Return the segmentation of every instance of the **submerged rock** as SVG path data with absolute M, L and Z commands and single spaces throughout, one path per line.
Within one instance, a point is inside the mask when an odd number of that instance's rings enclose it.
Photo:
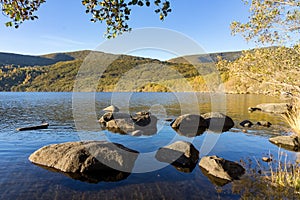
M 177 169 L 184 172 L 190 172 L 194 169 L 199 158 L 199 152 L 191 143 L 184 141 L 177 141 L 177 142 L 161 148 L 158 150 L 155 156 L 158 161 L 163 162 L 169 163 L 171 164 Z
M 226 181 L 231 181 L 239 179 L 245 172 L 245 170 L 242 166 L 237 163 L 220 158 L 216 156 L 205 156 L 207 157 L 203 157 L 200 161 L 199 166 L 205 170 L 206 170 L 207 174 L 211 175 L 219 179 L 228 180 Z
M 210 130 L 218 132 L 222 132 L 227 131 L 234 126 L 234 124 L 233 120 L 229 117 L 221 113 L 217 112 L 212 112 L 204 114 L 202 116 L 206 121 Z
M 135 161 L 137 158 L 139 153 L 138 152 L 125 147 L 123 145 L 101 141 L 89 141 L 85 142 L 70 142 L 59 144 L 54 144 L 43 147 L 31 154 L 29 158 L 30 161 L 36 164 L 53 168 L 57 169 L 63 172 L 80 173 L 87 174 L 101 171 L 105 171 L 116 170 L 126 172 L 131 172 L 134 166 Z
M 187 114 L 180 116 L 177 118 L 170 124 L 172 128 L 176 130 L 180 135 L 188 136 L 189 137 L 193 137 L 201 134 L 205 131 L 207 127 L 207 123 L 204 118 L 199 115 Z
M 290 149 L 295 151 L 299 151 L 300 149 L 300 141 L 298 136 L 277 136 L 275 137 L 269 138 L 269 141 L 275 144 L 284 148 Z
M 253 123 L 252 122 L 248 120 L 245 120 L 243 121 L 239 124 L 243 127 L 252 127 L 253 125 Z
M 279 114 L 283 114 L 285 113 L 292 108 L 292 105 L 287 103 L 265 103 L 261 104 L 255 106 L 257 107 L 251 107 L 247 109 L 252 112 L 258 110 L 263 112 Z

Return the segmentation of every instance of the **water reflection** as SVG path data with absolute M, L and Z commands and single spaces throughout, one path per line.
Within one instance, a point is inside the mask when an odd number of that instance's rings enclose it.
M 201 167 L 199 167 L 204 175 L 208 178 L 211 183 L 217 186 L 221 186 L 221 187 L 231 182 L 231 181 L 219 178 L 208 173 L 208 171 Z
M 69 173 L 63 172 L 54 168 L 47 167 L 42 165 L 34 164 L 46 170 L 53 172 L 62 174 L 70 178 L 84 182 L 86 182 L 96 184 L 100 182 L 116 182 L 121 181 L 127 179 L 127 177 L 132 173 L 123 172 L 115 170 L 109 170 L 96 172 L 90 173 Z

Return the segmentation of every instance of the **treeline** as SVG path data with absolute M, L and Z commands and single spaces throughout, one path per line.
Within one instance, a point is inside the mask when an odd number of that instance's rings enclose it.
M 59 61 L 53 64 L 44 66 L 30 66 L 4 65 L 0 67 L 0 91 L 73 91 L 75 82 L 77 80 L 76 86 L 79 91 L 124 91 L 147 92 L 190 91 L 223 91 L 224 88 L 227 93 L 251 93 L 274 94 L 284 91 L 291 91 L 295 89 L 295 86 L 299 86 L 299 80 L 297 76 L 300 70 L 300 66 L 299 45 L 292 48 L 277 47 L 249 50 L 250 51 L 223 53 L 215 54 L 212 60 L 199 54 L 185 58 L 172 59 L 171 62 L 163 62 L 158 60 L 124 55 L 115 55 L 98 52 L 91 56 L 90 51 L 84 51 L 68 53 L 54 54 L 50 54 L 42 57 L 49 59 L 58 60 L 70 58 L 66 61 Z M 108 66 L 102 65 L 108 62 Z M 187 61 L 191 61 L 194 65 L 191 64 Z M 198 59 L 198 63 L 194 62 Z

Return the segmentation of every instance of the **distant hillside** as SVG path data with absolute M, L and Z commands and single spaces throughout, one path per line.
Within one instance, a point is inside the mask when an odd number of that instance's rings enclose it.
M 36 56 L 24 55 L 8 53 L 0 53 L 0 66 L 10 65 L 21 66 L 44 66 L 53 64 L 57 62 L 62 61 L 74 60 L 74 58 L 70 56 L 62 54 L 56 55 L 55 57 L 51 58 L 49 58 L 41 56 Z
M 218 61 L 218 57 L 222 57 L 221 58 L 229 61 L 233 61 L 240 57 L 242 55 L 242 51 L 238 51 L 234 52 L 226 52 L 216 53 L 204 54 L 190 55 L 176 58 L 168 60 L 168 62 L 177 63 L 189 63 L 189 62 L 194 64 L 199 63 L 207 63 L 216 62 Z
M 39 56 L 30 56 L 4 53 L 0 53 L 0 87 L 0 91 L 73 91 L 75 80 L 79 78 L 81 80 L 77 86 L 78 91 L 103 91 L 107 92 L 114 91 L 153 92 L 182 91 L 219 91 L 219 89 L 224 87 L 227 93 L 249 93 L 274 94 L 274 90 L 268 85 L 259 83 L 248 77 L 241 76 L 246 72 L 250 72 L 254 73 L 269 69 L 272 64 L 274 66 L 272 72 L 278 72 L 285 77 L 286 74 L 290 74 L 288 78 L 294 78 L 298 80 L 297 73 L 294 73 L 291 66 L 286 66 L 285 58 L 293 57 L 293 62 L 300 63 L 298 56 L 287 48 L 281 56 L 281 50 L 277 47 L 252 50 L 243 52 L 233 52 L 217 53 L 206 55 L 197 55 L 185 56 L 195 64 L 193 66 L 182 57 L 176 58 L 169 61 L 160 61 L 156 59 L 145 58 L 125 55 L 117 55 L 100 52 L 82 51 L 50 54 Z M 269 63 L 259 62 L 255 64 L 255 60 L 267 61 L 274 51 L 277 56 L 271 56 L 273 60 Z M 77 72 L 85 66 L 85 71 L 81 71 L 80 76 Z M 271 81 L 266 77 L 262 76 L 264 81 Z M 236 73 L 236 69 L 240 69 L 242 73 Z M 223 59 L 217 62 L 219 56 Z M 225 83 L 220 88 L 220 82 Z M 255 59 L 250 60 L 254 55 Z M 86 60 L 87 55 L 90 59 Z

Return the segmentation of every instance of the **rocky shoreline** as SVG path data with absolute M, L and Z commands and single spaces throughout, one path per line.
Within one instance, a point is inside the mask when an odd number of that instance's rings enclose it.
M 102 181 L 119 181 L 128 176 L 132 171 L 136 160 L 140 154 L 137 150 L 130 149 L 120 144 L 101 141 L 81 141 L 79 142 L 70 142 L 59 144 L 54 144 L 43 147 L 39 149 L 30 155 L 29 160 L 33 163 L 43 167 L 49 169 L 63 173 L 72 178 L 84 181 L 96 183 Z M 186 173 L 192 172 L 198 162 L 201 170 L 208 178 L 213 183 L 221 186 L 238 179 L 245 173 L 245 169 L 239 164 L 214 155 L 202 157 L 199 162 L 199 152 L 192 143 L 185 141 L 176 141 L 171 144 L 159 148 L 154 157 L 160 162 L 168 163 L 173 166 L 179 171 Z M 106 129 L 112 132 L 129 135 L 136 137 L 143 136 L 150 136 L 156 134 L 158 118 L 149 112 L 138 112 L 134 114 L 130 114 L 119 112 L 120 109 L 113 105 L 104 109 L 99 121 L 101 128 Z M 169 124 L 178 134 L 187 137 L 195 137 L 201 135 L 207 130 L 219 133 L 226 132 L 235 126 L 234 122 L 230 117 L 218 112 L 212 112 L 201 115 L 187 114 L 178 117 Z M 299 150 L 300 144 L 297 136 L 279 136 L 268 139 L 273 143 L 281 147 L 286 147 L 295 151 Z M 261 104 L 248 110 L 252 112 L 257 111 L 280 114 L 287 112 L 290 107 L 286 104 Z M 255 123 L 245 120 L 239 123 L 240 127 L 248 129 L 257 126 L 262 126 L 268 128 L 273 125 L 266 121 L 259 121 Z M 109 174 L 112 176 L 103 176 L 103 174 Z

